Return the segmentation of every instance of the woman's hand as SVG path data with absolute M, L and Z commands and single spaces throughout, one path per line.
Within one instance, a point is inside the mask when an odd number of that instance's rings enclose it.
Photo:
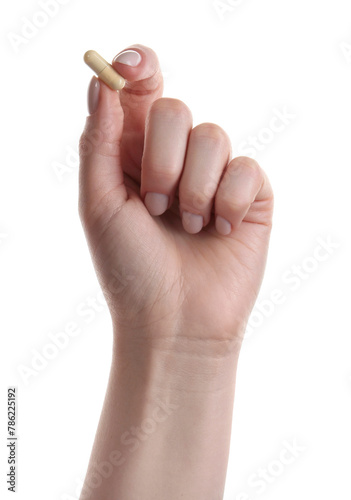
M 227 135 L 219 126 L 206 123 L 193 128 L 191 112 L 184 103 L 176 99 L 162 98 L 162 77 L 155 52 L 138 44 L 114 60 L 114 67 L 128 82 L 119 94 L 94 78 L 90 87 L 89 107 L 91 112 L 81 139 L 80 212 L 98 276 L 111 312 L 115 333 L 112 363 L 107 393 L 82 493 L 81 500 L 119 499 L 170 500 L 220 500 L 223 495 L 229 449 L 237 361 L 242 337 L 262 279 L 271 228 L 273 197 L 269 182 L 256 162 L 248 158 L 230 159 L 230 143 Z M 136 67 L 124 64 L 140 60 Z
M 163 80 L 156 54 L 150 48 L 135 44 L 115 58 L 113 66 L 128 82 L 118 94 L 94 77 L 90 87 L 90 112 L 80 143 L 81 164 L 80 171 L 80 212 L 100 283 L 105 294 L 118 336 L 126 330 L 136 338 L 148 329 L 148 341 L 161 348 L 170 339 L 186 349 L 197 349 L 192 340 L 213 340 L 208 354 L 241 339 L 262 280 L 272 222 L 273 194 L 267 177 L 255 161 L 244 157 L 231 159 L 231 146 L 227 134 L 217 125 L 205 122 L 193 128 L 191 111 L 181 100 L 162 98 Z M 123 62 L 139 63 L 134 67 Z M 215 98 L 215 87 L 209 97 Z

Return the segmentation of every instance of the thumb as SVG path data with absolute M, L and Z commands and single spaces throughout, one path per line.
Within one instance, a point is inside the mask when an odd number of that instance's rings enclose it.
M 93 76 L 88 91 L 88 105 L 90 114 L 87 118 L 84 130 L 80 138 L 79 147 L 80 164 L 79 175 L 79 210 L 82 221 L 89 221 L 90 225 L 102 218 L 109 218 L 111 210 L 115 211 L 124 204 L 128 198 L 123 176 L 123 172 L 120 157 L 120 144 L 123 131 L 123 111 L 118 93 L 110 88 L 97 78 Z

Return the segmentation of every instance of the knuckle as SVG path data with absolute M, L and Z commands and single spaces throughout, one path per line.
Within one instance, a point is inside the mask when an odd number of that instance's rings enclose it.
M 230 175 L 235 175 L 244 174 L 256 178 L 261 177 L 262 174 L 261 169 L 257 161 L 249 157 L 242 156 L 236 158 L 231 161 L 228 167 L 228 171 Z
M 117 139 L 109 141 L 103 137 L 103 133 L 93 138 L 90 136 L 85 135 L 80 139 L 79 144 L 79 152 L 81 159 L 86 157 L 93 153 L 101 157 L 114 158 L 120 158 L 120 140 Z
M 206 210 L 208 206 L 212 201 L 213 193 L 206 189 L 202 190 L 198 190 L 184 189 L 180 194 L 181 202 L 182 206 L 195 209 L 200 212 Z
M 186 104 L 182 101 L 177 99 L 171 98 L 159 98 L 153 102 L 150 108 L 150 115 L 162 115 L 162 117 L 172 119 L 175 117 L 189 121 L 192 121 L 192 115 L 190 110 Z
M 79 153 L 81 160 L 93 153 L 96 153 L 102 156 L 119 156 L 120 141 L 116 134 L 116 126 L 110 119 L 102 120 L 99 125 L 95 125 L 88 119 L 86 126 L 79 139 Z
M 86 130 L 85 132 L 84 130 L 79 139 L 79 156 L 82 158 L 86 156 L 91 153 L 92 149 L 92 145 L 87 135 Z
M 230 202 L 230 206 L 233 211 L 238 212 L 239 212 L 245 209 L 250 205 L 250 201 L 248 198 L 240 197 L 237 196 L 236 198 L 231 200 Z
M 235 198 L 223 197 L 221 201 L 221 205 L 224 206 L 232 212 L 235 213 L 240 213 L 244 211 L 250 204 L 250 200 L 247 199 L 243 197 L 240 197 L 236 196 Z
M 169 158 L 164 159 L 160 157 L 155 158 L 155 157 L 149 154 L 144 154 L 141 165 L 141 171 L 149 177 L 160 178 L 166 181 L 170 181 L 174 182 L 175 178 L 178 178 L 181 169 L 179 164 L 176 161 Z
M 205 139 L 210 142 L 214 144 L 218 144 L 218 145 L 230 147 L 230 141 L 228 136 L 226 132 L 219 126 L 213 123 L 203 123 L 196 126 L 192 131 L 192 138 L 198 139 Z

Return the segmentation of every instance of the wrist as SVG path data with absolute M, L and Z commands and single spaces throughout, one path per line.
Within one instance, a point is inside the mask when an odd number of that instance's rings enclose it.
M 122 378 L 126 374 L 140 380 L 140 384 L 147 384 L 150 389 L 155 387 L 166 392 L 170 391 L 211 393 L 229 387 L 235 383 L 235 373 L 241 346 L 241 335 L 236 335 L 227 338 L 216 336 L 211 337 L 206 334 L 199 336 L 193 334 L 185 335 L 171 327 L 155 333 L 154 328 L 130 329 L 127 333 L 118 326 L 114 326 L 114 332 L 113 363 Z

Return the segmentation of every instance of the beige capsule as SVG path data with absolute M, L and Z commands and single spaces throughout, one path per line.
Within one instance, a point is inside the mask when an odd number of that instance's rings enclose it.
M 113 67 L 101 56 L 97 52 L 93 50 L 88 50 L 84 55 L 84 60 L 87 65 L 95 72 L 97 76 L 113 90 L 120 90 L 125 86 L 125 81 L 123 77 L 117 73 Z

